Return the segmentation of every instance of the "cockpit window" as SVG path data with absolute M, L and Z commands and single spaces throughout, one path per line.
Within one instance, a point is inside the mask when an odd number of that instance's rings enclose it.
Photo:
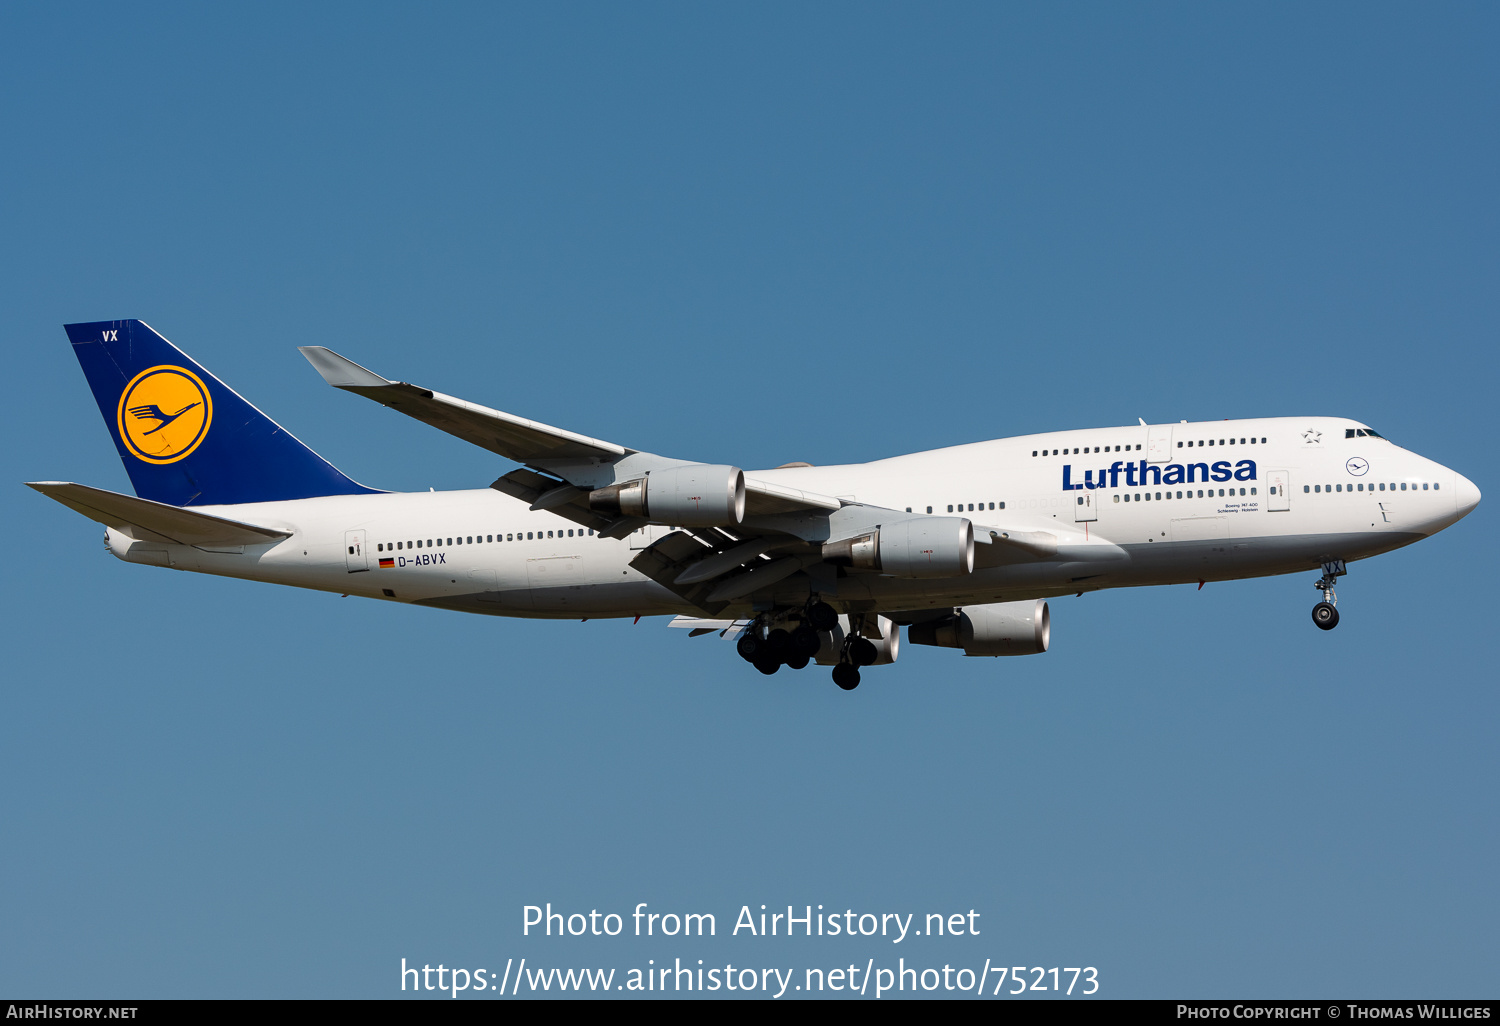
M 1346 438 L 1365 437 L 1383 438 L 1384 437 L 1374 430 L 1366 428 L 1354 429 L 1346 429 Z

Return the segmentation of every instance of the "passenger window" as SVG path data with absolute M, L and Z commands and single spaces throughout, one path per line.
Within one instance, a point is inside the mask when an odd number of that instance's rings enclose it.
M 1209 446 L 1213 446 L 1215 444 L 1214 440 L 1210 439 L 1208 443 Z
M 1183 493 L 1179 490 L 1176 494 L 1176 498 L 1178 499 L 1182 499 L 1183 497 Z
M 383 546 L 382 544 L 377 544 L 377 552 L 379 552 L 384 551 Z
M 1113 498 L 1113 501 L 1117 503 L 1120 502 L 1120 495 L 1116 494 Z
M 527 540 L 533 540 L 533 532 L 527 532 Z
M 1310 491 L 1310 487 L 1306 485 L 1304 485 L 1304 493 L 1308 493 Z
M 926 507 L 926 514 L 932 514 L 934 508 L 930 505 Z
M 1384 483 L 1380 483 L 1378 487 L 1380 491 L 1384 491 L 1386 487 Z
M 950 513 L 954 511 L 952 503 L 947 506 L 947 511 L 950 512 Z
M 1428 490 L 1428 483 L 1423 483 L 1422 486 L 1422 490 Z
M 1257 489 L 1254 487 L 1250 487 L 1250 495 L 1254 497 L 1257 493 Z
M 1179 448 L 1183 447 L 1184 443 L 1180 441 L 1179 440 L 1176 444 Z
M 1433 483 L 1432 485 L 1432 489 L 1434 490 L 1438 490 L 1440 486 L 1439 483 Z
M 1158 500 L 1162 499 L 1161 498 L 1161 493 L 1155 493 L 1155 498 Z
M 1267 439 L 1263 437 L 1259 440 L 1262 444 L 1266 443 Z
M 989 503 L 989 510 L 994 510 L 996 507 L 996 503 L 993 502 Z
M 1032 453 L 1032 456 L 1035 457 L 1038 455 L 1038 452 L 1034 450 Z
M 1318 486 L 1314 486 L 1316 490 L 1316 491 L 1321 492 L 1321 485 L 1316 485 Z
M 1407 490 L 1407 485 L 1404 481 L 1400 485 L 1400 490 Z

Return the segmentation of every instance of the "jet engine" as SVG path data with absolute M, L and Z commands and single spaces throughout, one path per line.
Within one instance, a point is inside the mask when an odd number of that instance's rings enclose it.
M 913 579 L 954 577 L 971 573 L 974 565 L 974 540 L 972 522 L 965 518 L 943 517 L 917 517 L 878 526 L 876 530 L 851 538 L 824 543 L 822 549 L 823 559 L 836 565 L 875 570 L 892 576 Z
M 908 629 L 908 641 L 914 644 L 963 649 L 966 656 L 1004 656 L 1046 653 L 1050 639 L 1050 616 L 1047 603 L 1043 600 L 1021 601 L 968 606 L 943 619 L 913 624 Z
M 693 464 L 650 471 L 645 478 L 594 490 L 589 495 L 589 508 L 601 513 L 645 518 L 661 523 L 684 526 L 718 526 L 738 524 L 744 517 L 746 498 L 744 475 L 739 468 L 721 465 Z

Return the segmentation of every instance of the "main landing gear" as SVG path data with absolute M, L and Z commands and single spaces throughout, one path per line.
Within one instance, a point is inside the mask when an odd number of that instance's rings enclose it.
M 794 614 L 801 622 L 790 628 L 776 627 L 767 631 L 764 620 L 753 624 L 737 639 L 736 648 L 740 656 L 766 675 L 774 674 L 784 665 L 794 669 L 804 669 L 823 647 L 824 634 L 838 629 L 839 615 L 833 607 L 821 601 L 813 601 L 799 614 Z M 844 639 L 839 662 L 833 669 L 833 680 L 843 690 L 853 690 L 860 682 L 859 666 L 872 664 L 880 657 L 876 646 L 866 638 L 852 635 Z
M 1322 591 L 1324 598 L 1314 606 L 1311 614 L 1313 621 L 1318 628 L 1326 631 L 1335 628 L 1339 622 L 1339 614 L 1336 606 L 1337 600 L 1334 588 L 1335 578 L 1348 574 L 1343 560 L 1333 560 L 1322 564 L 1323 576 L 1315 583 L 1315 587 Z

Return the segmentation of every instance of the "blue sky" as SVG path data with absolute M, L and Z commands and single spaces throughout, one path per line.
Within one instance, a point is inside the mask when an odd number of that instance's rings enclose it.
M 1499 940 L 1493 499 L 1440 537 L 1350 568 L 1334 633 L 1310 624 L 1314 575 L 1054 600 L 1052 652 L 992 661 L 914 647 L 846 695 L 815 671 L 762 678 L 715 639 L 690 640 L 656 622 L 543 623 L 462 616 L 124 565 L 103 552 L 98 528 L 19 484 L 58 478 L 129 490 L 60 324 L 142 317 L 356 479 L 394 489 L 482 487 L 509 466 L 491 455 L 324 385 L 293 347 L 324 344 L 387 374 L 638 448 L 747 467 L 852 461 L 1029 431 L 1182 419 L 1322 414 L 1353 416 L 1496 491 L 1498 15 L 1492 5 L 445 5 L 10 6 L 1 11 L 0 285 L 12 373 L 3 528 L 11 546 L 0 614 L 8 666 L 0 701 L 0 992 L 38 996 L 392 996 L 401 959 L 500 970 L 506 958 L 627 969 L 653 959 L 815 966 L 873 959 L 1095 966 L 1110 997 L 1494 995 Z M 549 902 L 563 909 L 713 911 L 724 933 L 742 904 L 981 914 L 982 937 L 929 939 L 916 952 L 865 941 L 523 939 L 521 906 Z

